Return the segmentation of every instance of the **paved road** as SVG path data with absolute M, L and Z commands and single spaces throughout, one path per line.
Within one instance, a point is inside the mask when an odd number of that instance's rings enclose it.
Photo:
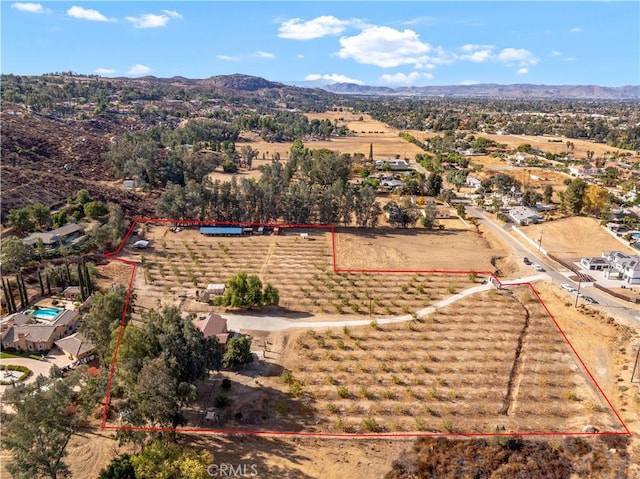
M 579 284 L 567 278 L 575 274 L 562 267 L 558 267 L 555 263 L 542 254 L 535 250 L 533 246 L 528 247 L 511 236 L 509 232 L 510 226 L 503 227 L 488 218 L 482 209 L 469 205 L 466 211 L 476 217 L 487 227 L 493 231 L 511 249 L 513 254 L 521 260 L 526 256 L 544 267 L 547 278 L 559 287 L 560 283 L 569 283 L 577 289 L 580 285 L 580 291 L 597 300 L 599 304 L 593 306 L 628 324 L 640 325 L 640 307 L 628 306 L 595 288 L 590 284 Z M 576 302 L 574 296 L 569 296 L 569 300 Z M 580 298 L 577 304 L 583 304 L 584 300 Z
M 321 320 L 314 321 L 300 320 L 258 315 L 224 314 L 230 330 L 280 331 L 295 328 L 304 328 L 309 329 L 327 327 L 362 326 L 370 324 L 372 319 L 360 319 L 354 320 L 338 319 L 333 321 Z M 419 318 L 430 315 L 437 310 L 469 296 L 493 288 L 490 284 L 484 283 L 448 297 L 428 307 L 416 312 Z M 389 324 L 414 320 L 412 315 L 403 315 L 403 316 L 384 318 L 376 318 L 377 324 Z M 543 274 L 532 275 L 503 283 L 503 284 L 532 282 L 546 278 Z

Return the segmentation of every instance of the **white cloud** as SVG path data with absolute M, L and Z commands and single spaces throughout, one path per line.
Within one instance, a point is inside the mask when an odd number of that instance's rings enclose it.
M 434 49 L 427 43 L 422 42 L 415 31 L 407 29 L 401 31 L 385 26 L 366 27 L 359 35 L 348 37 L 342 37 L 339 41 L 342 48 L 337 53 L 338 57 L 346 59 L 351 58 L 359 63 L 375 65 L 380 67 L 387 68 L 410 64 L 420 68 L 436 63 L 443 63 L 447 61 L 442 55 L 444 51 L 439 49 L 434 52 L 437 56 L 433 57 L 426 55 Z
M 162 10 L 162 12 L 172 18 L 177 19 L 183 19 L 183 15 L 176 11 L 168 10 Z
M 132 75 L 143 75 L 148 73 L 151 72 L 151 68 L 142 64 L 136 64 L 127 71 L 126 73 Z
M 46 9 L 39 3 L 23 3 L 19 2 L 17 3 L 13 3 L 10 7 L 22 11 L 32 13 L 50 13 L 50 9 Z
M 433 78 L 433 75 L 429 73 L 422 73 L 414 71 L 408 74 L 402 73 L 401 72 L 393 74 L 383 74 L 380 78 L 380 83 L 396 84 L 411 85 L 417 80 L 421 78 L 427 79 L 429 80 Z
M 517 74 L 520 75 L 527 74 L 529 71 L 530 70 L 526 67 L 522 67 L 518 69 Z
M 570 29 L 570 33 L 578 33 L 582 31 L 582 28 L 578 27 L 574 27 Z
M 236 57 L 225 55 L 217 55 L 216 58 L 220 60 L 227 61 L 237 61 L 240 60 Z
M 336 83 L 349 83 L 361 85 L 365 85 L 363 81 L 355 79 L 342 75 L 334 73 L 332 74 L 310 74 L 305 77 L 305 80 L 312 81 L 321 80 L 325 80 L 330 81 Z
M 554 50 L 551 53 L 551 55 L 556 56 L 560 56 L 563 54 L 560 51 Z
M 458 59 L 470 61 L 476 63 L 480 63 L 484 62 L 493 58 L 493 51 L 495 47 L 491 45 L 466 44 L 461 47 L 461 49 L 464 53 L 461 55 L 457 55 Z
M 433 25 L 437 22 L 435 17 L 427 16 L 420 16 L 422 17 L 418 17 L 402 22 L 402 25 L 415 25 L 420 24 L 429 25 Z
M 504 48 L 497 56 L 497 60 L 508 63 L 518 63 L 522 67 L 538 63 L 539 59 L 526 49 Z
M 574 61 L 577 59 L 573 57 L 565 57 L 564 60 L 567 61 Z
M 170 16 L 163 14 L 144 14 L 138 17 L 128 16 L 124 18 L 133 24 L 134 28 L 156 28 L 165 26 L 170 20 Z
M 462 85 L 468 86 L 471 85 L 479 84 L 480 82 L 476 80 L 464 80 L 459 83 Z
M 275 57 L 274 53 L 261 51 L 257 51 L 256 50 L 255 55 L 261 58 L 268 59 L 274 59 Z
M 294 18 L 283 22 L 280 26 L 278 36 L 282 38 L 298 40 L 307 40 L 324 37 L 330 35 L 339 35 L 353 21 L 341 20 L 333 16 L 321 16 L 305 22 L 298 18 Z
M 296 58 L 299 59 L 303 59 L 304 57 L 304 55 L 303 54 L 300 54 L 296 55 Z
M 116 70 L 114 69 L 102 68 L 96 68 L 94 71 L 94 73 L 99 74 L 112 74 L 116 73 Z
M 93 9 L 86 9 L 82 7 L 77 6 L 73 6 L 66 11 L 67 15 L 74 18 L 92 21 L 109 22 L 115 21 L 114 19 L 110 19 L 98 11 Z

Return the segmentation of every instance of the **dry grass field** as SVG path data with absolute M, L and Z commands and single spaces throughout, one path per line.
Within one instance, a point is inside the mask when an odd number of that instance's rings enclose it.
M 339 269 L 352 270 L 364 269 L 373 270 L 432 270 L 493 271 L 499 268 L 504 273 L 511 271 L 513 267 L 504 248 L 490 232 L 481 228 L 476 231 L 468 229 L 460 219 L 437 220 L 444 226 L 443 230 L 407 229 L 409 230 L 385 229 L 366 231 L 356 229 L 340 230 L 336 233 L 336 261 Z
M 526 233 L 531 239 L 538 240 L 542 231 L 542 246 L 550 253 L 561 258 L 576 259 L 588 256 L 600 256 L 603 250 L 617 250 L 632 254 L 638 254 L 630 248 L 610 235 L 600 226 L 599 221 L 593 218 L 581 217 L 571 217 L 538 224 L 521 227 L 522 231 Z

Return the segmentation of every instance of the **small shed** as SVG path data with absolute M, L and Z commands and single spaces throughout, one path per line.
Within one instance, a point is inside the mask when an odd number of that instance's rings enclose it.
M 207 285 L 207 290 L 206 292 L 210 294 L 210 295 L 219 296 L 223 295 L 225 291 L 225 284 L 221 283 L 212 283 Z

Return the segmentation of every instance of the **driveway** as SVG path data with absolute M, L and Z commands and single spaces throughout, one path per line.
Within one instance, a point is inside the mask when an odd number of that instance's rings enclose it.
M 54 363 L 61 368 L 73 362 L 73 361 L 69 359 L 56 348 L 55 348 L 42 360 L 38 360 L 27 358 L 6 358 L 0 359 L 0 368 L 4 365 L 12 365 L 27 366 L 33 373 L 23 382 L 27 384 L 34 382 L 36 377 L 40 374 L 48 376 L 50 369 Z M 2 393 L 11 386 L 4 386 L 0 385 L 0 393 Z

